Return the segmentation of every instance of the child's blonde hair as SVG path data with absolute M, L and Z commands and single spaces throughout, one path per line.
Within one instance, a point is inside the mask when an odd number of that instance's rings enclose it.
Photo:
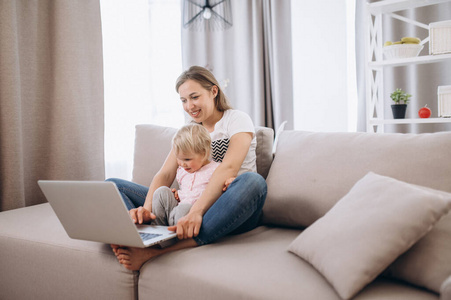
M 211 150 L 211 138 L 209 133 L 206 128 L 199 124 L 191 123 L 180 128 L 175 135 L 172 140 L 172 146 L 176 154 L 181 152 L 186 153 L 192 153 L 204 155 L 205 159 L 209 159 Z

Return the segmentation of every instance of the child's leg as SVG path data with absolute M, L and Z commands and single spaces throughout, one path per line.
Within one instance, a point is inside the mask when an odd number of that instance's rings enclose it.
M 156 217 L 156 219 L 152 221 L 152 224 L 157 225 L 169 225 L 169 217 L 172 210 L 176 207 L 178 203 L 174 196 L 174 195 L 170 188 L 164 186 L 157 189 L 154 193 L 152 203 L 152 212 Z
M 190 210 L 192 206 L 193 205 L 185 203 L 181 203 L 173 209 L 170 214 L 168 220 L 169 226 L 173 226 L 177 224 L 178 220 L 186 215 Z

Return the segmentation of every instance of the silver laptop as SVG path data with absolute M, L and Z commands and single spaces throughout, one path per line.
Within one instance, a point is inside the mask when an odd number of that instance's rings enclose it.
M 176 237 L 176 233 L 168 230 L 167 226 L 147 225 L 135 225 L 132 220 L 117 188 L 115 184 L 111 182 L 99 181 L 53 181 L 39 180 L 38 183 L 45 196 L 53 209 L 68 235 L 72 238 L 126 246 L 141 247 L 140 248 L 148 247 Z

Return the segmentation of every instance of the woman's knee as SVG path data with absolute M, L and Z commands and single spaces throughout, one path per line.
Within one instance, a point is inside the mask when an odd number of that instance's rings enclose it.
M 129 181 L 123 179 L 117 178 L 109 178 L 104 181 L 113 182 L 118 188 L 119 189 L 129 183 Z
M 255 189 L 255 191 L 260 191 L 266 193 L 267 187 L 266 181 L 265 180 L 260 174 L 252 172 L 246 172 L 237 177 L 235 180 L 246 186 L 246 188 L 251 189 Z

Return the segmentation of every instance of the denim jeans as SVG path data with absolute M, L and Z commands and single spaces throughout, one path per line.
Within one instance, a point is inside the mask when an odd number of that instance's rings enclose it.
M 211 243 L 228 234 L 234 234 L 246 232 L 255 228 L 259 223 L 267 192 L 267 186 L 263 177 L 256 173 L 248 172 L 237 177 L 228 188 L 217 200 L 203 216 L 202 225 L 198 236 L 193 238 L 198 245 L 202 245 Z M 125 180 L 112 178 L 106 180 L 114 182 L 117 186 L 127 207 L 129 210 L 143 205 L 148 191 L 147 187 L 130 182 Z

